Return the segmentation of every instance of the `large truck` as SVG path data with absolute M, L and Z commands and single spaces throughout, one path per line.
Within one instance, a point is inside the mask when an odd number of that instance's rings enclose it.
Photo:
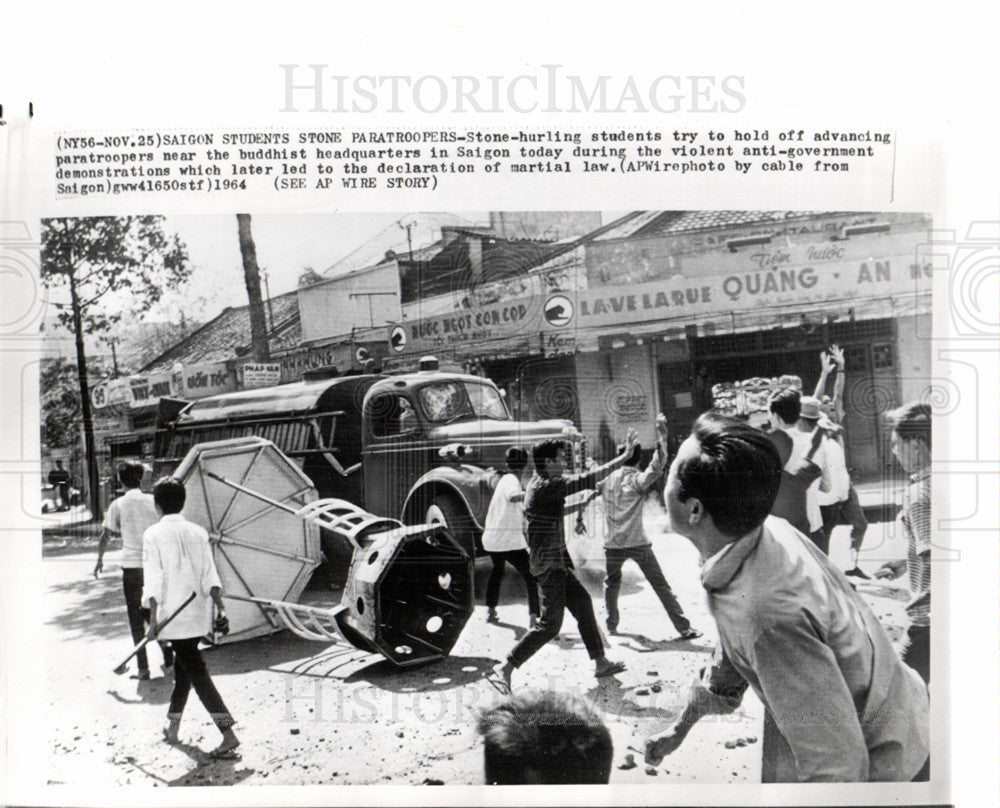
M 405 524 L 443 523 L 467 551 L 475 555 L 492 495 L 509 446 L 529 447 L 544 438 L 566 441 L 569 470 L 578 470 L 584 459 L 584 438 L 571 421 L 560 419 L 529 422 L 514 421 L 501 392 L 489 378 L 441 371 L 436 361 L 430 358 L 421 361 L 421 371 L 397 375 L 367 374 L 312 380 L 215 396 L 167 408 L 155 435 L 155 474 L 171 472 L 195 444 L 253 435 L 268 439 L 298 463 L 317 488 L 318 496 L 345 499 L 376 515 L 401 519 Z

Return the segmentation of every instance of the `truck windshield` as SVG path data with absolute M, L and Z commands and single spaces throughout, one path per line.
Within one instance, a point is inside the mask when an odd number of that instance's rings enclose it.
M 448 423 L 465 418 L 483 418 L 499 420 L 509 420 L 510 416 L 498 391 L 491 385 L 481 383 L 455 380 L 430 384 L 421 388 L 418 393 L 422 408 L 431 423 Z

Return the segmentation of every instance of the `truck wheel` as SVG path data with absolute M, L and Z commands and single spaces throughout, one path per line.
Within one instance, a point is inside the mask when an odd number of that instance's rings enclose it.
M 440 524 L 447 527 L 458 544 L 466 550 L 473 558 L 475 557 L 476 533 L 474 523 L 459 498 L 453 494 L 442 494 L 434 497 L 425 514 L 425 522 L 429 524 Z

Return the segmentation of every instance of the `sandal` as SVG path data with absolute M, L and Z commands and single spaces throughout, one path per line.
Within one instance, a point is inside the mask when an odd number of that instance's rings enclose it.
M 487 682 L 503 696 L 507 696 L 511 695 L 512 690 L 511 686 L 504 676 L 494 667 L 486 673 L 484 677 Z
M 699 638 L 703 636 L 702 632 L 697 630 L 693 628 L 689 628 L 689 629 L 679 635 L 679 639 L 687 641 L 692 640 Z
M 213 750 L 209 753 L 209 757 L 214 760 L 236 760 L 240 759 L 240 753 L 237 746 L 225 748 L 219 747 Z
M 603 678 L 615 675 L 623 672 L 627 669 L 625 663 L 620 661 L 615 661 L 604 668 L 595 672 L 595 677 L 599 678 Z

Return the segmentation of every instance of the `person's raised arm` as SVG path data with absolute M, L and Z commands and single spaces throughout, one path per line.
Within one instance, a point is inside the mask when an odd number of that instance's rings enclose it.
M 590 488 L 594 488 L 598 482 L 623 464 L 631 455 L 638 441 L 638 434 L 634 428 L 630 428 L 627 433 L 623 452 L 610 461 L 587 472 L 566 479 L 566 494 L 572 494 Z
M 667 457 L 667 447 L 668 427 L 666 416 L 661 413 L 657 417 L 655 425 L 657 440 L 653 455 L 647 467 L 637 478 L 636 484 L 641 491 L 645 492 L 649 490 L 661 476 L 666 465 Z
M 820 399 L 824 396 L 827 382 L 830 374 L 835 366 L 833 358 L 826 350 L 820 353 L 821 372 L 813 394 L 815 398 Z
M 831 345 L 829 351 L 837 370 L 837 375 L 835 381 L 833 395 L 833 409 L 834 420 L 838 423 L 842 423 L 845 411 L 843 402 L 845 383 L 845 362 L 843 350 L 838 345 Z

